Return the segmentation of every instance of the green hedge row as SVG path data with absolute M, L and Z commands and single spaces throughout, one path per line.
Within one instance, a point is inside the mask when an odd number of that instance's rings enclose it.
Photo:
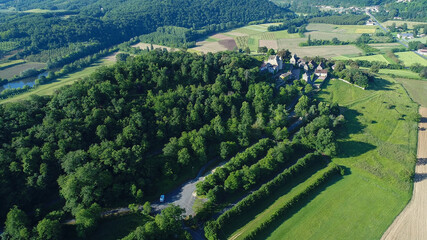
M 292 166 L 276 176 L 274 179 L 263 185 L 256 191 L 246 197 L 238 203 L 232 208 L 218 217 L 217 221 L 207 222 L 205 229 L 206 237 L 209 239 L 218 239 L 217 234 L 219 230 L 220 230 L 230 222 L 232 218 L 239 216 L 240 214 L 266 199 L 278 189 L 282 187 L 290 181 L 299 174 L 311 167 L 317 162 L 321 160 L 321 155 L 310 153 L 305 156 L 297 161 L 297 163 Z
M 196 187 L 197 187 L 197 194 L 201 195 L 205 194 L 210 190 L 214 188 L 219 185 L 223 185 L 224 182 L 229 175 L 229 173 L 233 172 L 241 168 L 245 165 L 252 165 L 260 157 L 266 154 L 269 149 L 274 146 L 274 141 L 267 138 L 263 138 L 253 145 L 242 152 L 237 154 L 226 163 L 223 167 L 219 168 L 212 174 L 207 176 L 204 181 L 198 183 Z
M 252 240 L 257 238 L 260 233 L 265 230 L 269 227 L 276 221 L 281 218 L 285 214 L 293 207 L 299 202 L 308 196 L 317 188 L 322 184 L 326 182 L 331 177 L 340 173 L 340 169 L 339 166 L 331 162 L 327 167 L 328 169 L 321 177 L 316 180 L 316 182 L 309 186 L 302 192 L 289 201 L 283 206 L 273 214 L 271 215 L 269 219 L 265 221 L 259 226 L 250 232 L 251 233 L 244 238 L 246 240 Z

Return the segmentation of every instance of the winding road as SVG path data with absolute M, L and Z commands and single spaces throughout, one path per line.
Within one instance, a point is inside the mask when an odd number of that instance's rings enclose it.
M 411 200 L 404 210 L 403 210 L 384 234 L 380 240 L 423 240 L 427 239 L 427 107 L 420 107 L 419 111 L 422 117 L 418 127 L 419 131 L 418 138 L 417 161 L 415 170 L 413 196 Z

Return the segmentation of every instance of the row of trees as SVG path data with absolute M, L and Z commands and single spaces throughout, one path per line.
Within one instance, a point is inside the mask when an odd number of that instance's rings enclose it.
M 207 222 L 204 229 L 207 239 L 218 239 L 218 235 L 222 229 L 232 222 L 233 218 L 237 217 L 264 201 L 285 185 L 289 185 L 298 175 L 311 168 L 313 168 L 322 161 L 320 155 L 310 153 L 300 159 L 296 163 L 279 174 L 273 179 L 267 183 L 262 185 L 259 189 L 250 194 L 239 202 L 229 210 L 222 214 L 215 220 Z

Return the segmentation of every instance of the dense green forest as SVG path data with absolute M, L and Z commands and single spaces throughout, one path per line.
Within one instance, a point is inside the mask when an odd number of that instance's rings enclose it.
M 384 6 L 383 10 L 376 14 L 377 18 L 381 20 L 385 20 L 389 19 L 391 20 L 395 17 L 399 17 L 405 20 L 423 21 L 427 21 L 427 11 L 425 10 L 427 7 L 427 0 L 414 0 L 409 2 L 393 2 Z
M 201 30 L 200 34 L 224 30 L 239 25 L 243 25 L 252 21 L 282 18 L 288 11 L 266 0 L 261 1 L 249 0 L 229 1 L 221 0 L 213 2 L 205 0 L 191 1 L 185 0 L 163 1 L 133 0 L 121 1 L 117 0 L 113 1 L 94 0 L 89 1 L 58 1 L 52 6 L 51 1 L 3 1 L 6 7 L 14 7 L 19 10 L 24 10 L 36 8 L 74 10 L 78 9 L 78 12 L 65 14 L 56 12 L 30 13 L 11 11 L 0 14 L 0 41 L 9 43 L 6 50 L 20 49 L 16 57 L 48 62 L 49 66 L 56 67 L 64 59 L 68 63 L 85 56 L 140 35 L 155 32 L 158 27 L 171 26 L 183 27 L 189 30 Z M 3 49 L 3 54 L 7 53 Z
M 8 215 L 8 222 L 15 222 L 13 216 L 26 215 L 21 233 L 31 234 L 31 227 L 49 221 L 58 221 L 64 217 L 64 212 L 53 211 L 63 209 L 76 217 L 79 233 L 84 235 L 91 226 L 84 219 L 96 216 L 100 208 L 112 206 L 125 202 L 141 203 L 151 196 L 157 194 L 157 189 L 160 185 L 170 183 L 187 174 L 189 165 L 197 169 L 215 156 L 229 157 L 240 149 L 245 148 L 262 135 L 274 137 L 279 140 L 286 136 L 286 112 L 284 106 L 292 101 L 304 86 L 301 82 L 283 89 L 278 93 L 270 83 L 270 77 L 259 73 L 259 61 L 246 55 L 230 52 L 202 55 L 154 50 L 98 71 L 91 78 L 62 89 L 53 96 L 34 97 L 29 101 L 0 105 L 0 141 L 3 147 L 0 151 L 1 210 L 1 217 L 3 221 L 9 209 L 16 205 Z M 20 234 L 9 229 L 6 222 L 6 234 Z M 311 106 L 307 103 L 299 108 L 307 110 Z

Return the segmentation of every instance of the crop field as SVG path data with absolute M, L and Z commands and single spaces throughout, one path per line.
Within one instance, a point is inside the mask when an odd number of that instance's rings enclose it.
M 229 44 L 220 44 L 219 41 L 227 39 L 234 39 L 237 46 L 241 49 L 249 47 L 252 52 L 256 52 L 260 46 L 264 46 L 275 49 L 289 49 L 301 56 L 312 56 L 333 57 L 345 55 L 351 57 L 357 56 L 362 52 L 356 47 L 351 45 L 331 46 L 322 46 L 300 47 L 299 43 L 307 41 L 308 35 L 313 39 L 325 39 L 330 40 L 335 37 L 341 40 L 348 41 L 354 41 L 363 33 L 372 33 L 377 30 L 377 26 L 353 25 L 347 25 L 349 26 L 326 24 L 310 23 L 307 27 L 308 32 L 305 33 L 305 37 L 301 37 L 298 33 L 289 34 L 286 30 L 272 32 L 268 32 L 267 28 L 271 25 L 278 25 L 276 24 L 268 24 L 252 25 L 246 26 L 222 33 L 213 35 L 202 41 L 198 41 L 192 50 L 203 52 L 215 52 L 230 49 Z
M 414 25 L 425 24 L 425 22 L 414 22 L 410 21 L 394 20 L 391 20 L 387 21 L 381 24 L 386 27 L 390 26 L 394 23 L 397 25 L 395 26 L 399 26 L 405 23 L 407 24 L 409 29 L 413 29 L 413 27 Z
M 378 54 L 378 55 L 363 56 L 355 57 L 348 57 L 342 56 L 336 57 L 333 59 L 340 60 L 350 60 L 348 59 L 357 60 L 374 61 L 387 63 L 391 63 L 382 55 Z
M 422 65 L 427 66 L 427 60 L 416 54 L 412 52 L 398 52 L 394 54 L 398 56 L 398 57 L 405 65 L 406 66 L 410 66 L 416 63 L 418 63 Z
M 391 80 L 379 80 L 372 90 L 363 90 L 337 80 L 332 80 L 328 82 L 317 97 L 326 101 L 339 103 L 347 122 L 339 134 L 339 151 L 333 162 L 345 166 L 347 173 L 344 178 L 327 188 L 269 234 L 267 239 L 379 239 L 393 220 L 405 206 L 410 199 L 412 190 L 411 179 L 415 162 L 417 127 L 416 123 L 407 117 L 417 112 L 417 104 L 413 103 L 403 88 Z
M 307 27 L 308 32 L 305 33 L 306 36 L 311 35 L 311 39 L 315 39 L 330 40 L 335 37 L 343 41 L 353 41 L 357 39 L 362 33 L 374 33 L 377 28 L 376 26 L 356 25 L 336 25 L 330 24 L 310 23 Z
M 25 70 L 33 68 L 38 70 L 43 68 L 47 66 L 46 65 L 45 63 L 41 63 L 29 62 L 27 63 L 21 64 L 13 66 L 0 70 L 0 78 L 7 79 L 13 78 L 16 75 L 18 75 Z
M 0 69 L 2 69 L 7 68 L 7 67 L 16 65 L 25 63 L 25 61 L 23 60 L 12 60 L 14 61 L 9 61 L 2 63 L 0 63 Z
M 357 56 L 363 52 L 354 45 L 347 45 L 331 46 L 333 45 L 318 46 L 300 47 L 298 44 L 307 40 L 303 39 L 279 39 L 278 42 L 278 48 L 280 49 L 284 48 L 285 49 L 290 49 L 299 56 L 303 57 L 304 56 L 311 56 L 309 57 L 320 56 L 330 58 L 344 55 L 349 56 Z
M 385 52 L 390 50 L 394 48 L 398 48 L 402 47 L 402 45 L 398 43 L 377 43 L 373 44 L 367 44 L 372 47 L 380 50 L 381 52 Z
M 416 73 L 409 70 L 401 69 L 380 69 L 379 73 L 382 74 L 393 75 L 397 77 L 407 78 L 414 79 L 421 79 L 421 77 Z
M 95 72 L 98 67 L 103 66 L 109 65 L 115 62 L 107 59 L 109 58 L 107 57 L 103 59 L 80 71 L 68 74 L 66 76 L 59 78 L 53 82 L 48 84 L 42 85 L 37 88 L 21 94 L 0 101 L 0 103 L 12 102 L 21 100 L 28 99 L 30 95 L 36 94 L 37 95 L 50 95 L 54 93 L 54 91 L 64 86 L 72 84 L 76 81 L 84 78 Z
M 403 85 L 410 95 L 414 101 L 418 103 L 422 106 L 427 107 L 427 81 L 416 80 L 412 79 L 398 78 L 394 78 L 395 80 Z

